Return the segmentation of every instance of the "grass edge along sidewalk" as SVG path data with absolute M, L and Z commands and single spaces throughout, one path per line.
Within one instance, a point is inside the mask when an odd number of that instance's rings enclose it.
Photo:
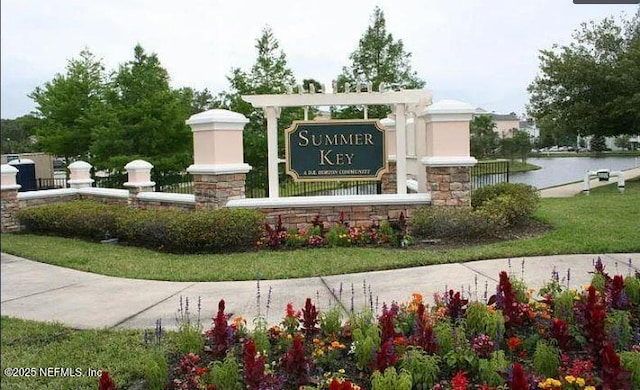
M 553 226 L 553 230 L 537 237 L 448 250 L 429 249 L 411 250 L 372 248 L 325 248 L 289 251 L 265 251 L 212 255 L 173 255 L 132 247 L 114 246 L 105 251 L 105 245 L 63 238 L 27 235 L 2 235 L 2 251 L 33 260 L 83 271 L 112 276 L 140 279 L 195 282 L 267 279 L 281 279 L 342 274 L 496 258 L 583 253 L 611 253 L 640 252 L 640 242 L 637 238 L 640 230 L 640 180 L 628 181 L 625 193 L 619 194 L 614 184 L 594 189 L 589 196 L 582 195 L 561 199 L 543 199 L 535 218 Z

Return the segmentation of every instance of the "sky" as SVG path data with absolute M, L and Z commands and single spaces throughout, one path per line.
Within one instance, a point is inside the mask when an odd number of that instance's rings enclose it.
M 279 0 L 258 1 L 228 0 L 4 0 L 0 3 L 1 95 L 0 117 L 12 119 L 35 111 L 35 104 L 27 95 L 59 73 L 64 73 L 68 60 L 78 57 L 81 50 L 87 48 L 99 58 L 110 72 L 133 58 L 133 48 L 139 43 L 147 52 L 155 52 L 170 76 L 172 87 L 207 88 L 214 94 L 230 89 L 226 78 L 234 67 L 249 71 L 256 58 L 255 42 L 266 25 L 271 28 L 297 80 L 313 78 L 329 86 L 345 66 L 371 21 L 372 12 L 377 5 L 384 11 L 388 30 L 412 55 L 410 64 L 434 95 L 434 100 L 451 99 L 463 101 L 491 112 L 523 114 L 528 100 L 527 87 L 539 72 L 538 50 L 571 43 L 571 34 L 584 22 L 625 14 L 628 19 L 638 10 L 638 5 L 575 5 L 572 0 L 350 0 L 293 1 Z

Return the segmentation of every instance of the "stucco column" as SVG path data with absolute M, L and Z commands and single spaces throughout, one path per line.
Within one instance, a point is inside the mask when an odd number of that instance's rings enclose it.
M 192 128 L 194 147 L 194 163 L 186 170 L 194 176 L 194 190 L 196 209 L 217 209 L 225 206 L 228 200 L 244 198 L 246 174 L 251 170 L 251 166 L 244 163 L 243 148 L 243 132 L 245 124 L 249 121 L 244 115 L 231 111 L 219 109 L 212 109 L 192 116 L 185 122 Z
M 396 169 L 397 191 L 398 194 L 407 194 L 407 165 L 406 161 L 407 153 L 406 141 L 407 139 L 406 104 L 397 104 L 395 108 L 396 122 Z
M 91 173 L 90 173 L 92 166 L 88 163 L 84 161 L 75 161 L 68 166 L 70 173 L 70 177 L 68 181 L 70 188 L 78 189 L 83 188 L 91 187 L 94 181 L 91 177 Z
M 277 120 L 279 116 L 280 108 L 271 106 L 265 109 L 267 122 L 268 159 L 268 174 L 269 198 L 279 198 L 279 182 L 278 159 L 278 135 Z
M 153 192 L 155 187 L 155 182 L 151 181 L 151 170 L 154 166 L 145 160 L 134 160 L 125 165 L 125 169 L 127 170 L 128 177 L 128 181 L 123 184 L 129 191 L 128 205 L 134 207 L 138 207 L 138 202 L 137 195 L 141 192 Z
M 18 191 L 21 187 L 16 181 L 16 176 L 18 171 L 15 167 L 5 164 L 0 167 L 1 179 L 0 189 L 1 215 L 1 233 L 15 232 L 20 230 L 20 226 L 17 219 L 16 215 L 19 209 Z
M 470 155 L 470 136 L 469 123 L 475 110 L 470 104 L 453 100 L 442 100 L 426 108 L 420 116 L 425 119 L 426 127 L 425 135 L 426 139 L 426 156 L 420 160 L 425 167 L 427 191 L 432 193 L 432 205 L 461 206 L 471 206 L 471 169 L 478 161 Z

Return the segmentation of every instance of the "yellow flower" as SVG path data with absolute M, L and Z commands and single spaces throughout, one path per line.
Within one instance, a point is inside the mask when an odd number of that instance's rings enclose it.
M 583 387 L 585 384 L 585 380 L 583 378 L 579 377 L 577 378 L 576 379 L 576 384 L 581 387 Z
M 575 382 L 576 382 L 576 378 L 574 376 L 568 375 L 569 376 L 565 376 L 565 378 L 563 379 L 565 379 L 567 383 L 572 384 Z
M 595 390 L 597 389 L 593 386 L 587 386 L 583 389 L 586 390 Z
M 343 374 L 345 373 L 345 370 L 341 368 L 341 369 L 338 370 L 338 373 Z

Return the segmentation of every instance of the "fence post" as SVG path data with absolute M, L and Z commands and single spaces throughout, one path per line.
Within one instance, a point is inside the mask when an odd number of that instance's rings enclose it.
M 67 166 L 70 171 L 70 178 L 68 181 L 70 188 L 79 189 L 84 188 L 91 187 L 94 181 L 91 177 L 91 173 L 90 173 L 92 166 L 88 163 L 84 161 L 76 161 Z
M 196 209 L 216 209 L 226 206 L 227 200 L 245 198 L 245 187 L 246 175 L 252 168 L 244 162 L 243 151 L 243 133 L 244 127 L 249 121 L 243 114 L 221 109 L 213 109 L 191 116 L 185 123 L 191 127 L 193 133 L 194 153 L 194 163 L 186 170 L 193 175 L 193 181 Z
M 151 170 L 154 166 L 145 160 L 134 160 L 125 165 L 125 169 L 127 170 L 128 177 L 128 181 L 123 184 L 123 186 L 129 189 L 128 205 L 135 208 L 139 207 L 139 202 L 136 196 L 141 192 L 153 192 L 155 187 L 155 182 L 151 181 Z
M 16 176 L 19 170 L 9 164 L 3 164 L 0 169 L 1 175 L 0 193 L 1 193 L 1 233 L 15 232 L 20 230 L 20 226 L 17 219 L 17 213 L 20 208 L 18 198 L 18 191 L 21 187 L 16 181 Z
M 427 190 L 431 192 L 431 200 L 433 205 L 460 206 L 471 206 L 471 167 L 477 163 L 476 159 L 470 156 L 470 147 L 469 140 L 470 134 L 469 123 L 475 110 L 473 106 L 463 102 L 452 100 L 442 100 L 426 108 L 420 116 L 425 118 L 426 125 L 425 140 L 418 140 L 418 142 L 426 142 L 426 157 L 422 158 L 421 163 L 425 166 Z

